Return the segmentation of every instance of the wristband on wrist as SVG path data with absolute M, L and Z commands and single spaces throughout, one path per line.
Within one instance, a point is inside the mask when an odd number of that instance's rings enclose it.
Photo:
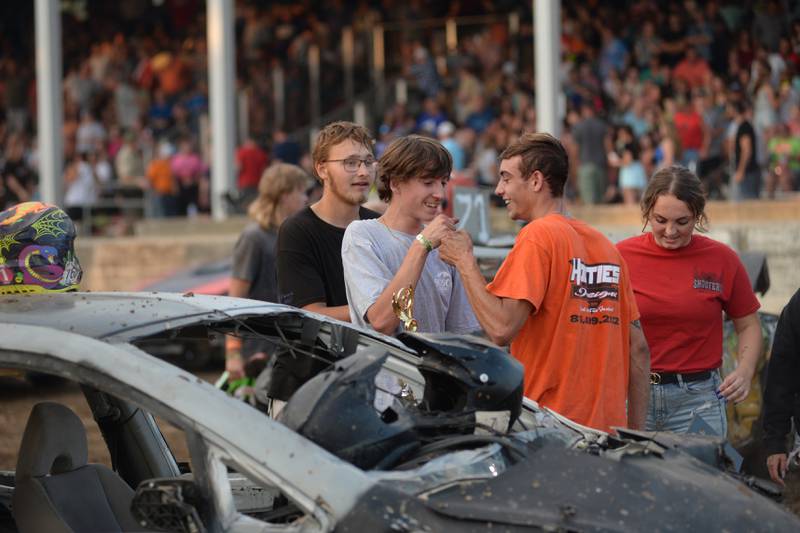
M 429 240 L 421 233 L 420 233 L 415 236 L 416 240 L 422 244 L 429 253 L 433 250 L 433 246 L 430 240 Z

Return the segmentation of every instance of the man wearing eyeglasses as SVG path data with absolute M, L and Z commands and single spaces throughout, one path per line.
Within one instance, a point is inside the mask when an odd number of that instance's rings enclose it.
M 346 230 L 342 247 L 344 274 L 351 320 L 355 323 L 388 334 L 393 334 L 401 328 L 400 321 L 393 311 L 392 297 L 399 290 L 412 286 L 415 290 L 413 314 L 420 332 L 470 333 L 480 329 L 456 269 L 440 260 L 437 248 L 446 234 L 453 232 L 457 221 L 440 213 L 452 167 L 452 157 L 438 141 L 425 137 L 410 135 L 393 140 L 381 157 L 377 187 L 380 198 L 389 204 L 387 210 L 379 219 L 353 222 Z
M 320 132 L 312 152 L 315 175 L 323 185 L 323 193 L 319 201 L 307 207 L 285 221 L 279 230 L 277 262 L 278 291 L 280 302 L 349 322 L 349 315 L 342 268 L 341 247 L 346 227 L 353 221 L 379 217 L 377 213 L 361 207 L 373 183 L 376 164 L 372 149 L 373 139 L 367 129 L 355 123 L 341 121 L 329 124 Z M 272 375 L 270 395 L 273 399 L 286 400 L 301 385 L 328 365 L 322 361 L 278 355 Z

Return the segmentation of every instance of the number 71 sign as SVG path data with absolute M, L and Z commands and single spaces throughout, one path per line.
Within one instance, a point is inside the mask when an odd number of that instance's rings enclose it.
M 475 243 L 484 244 L 488 242 L 490 238 L 489 204 L 488 193 L 477 188 L 461 187 L 455 187 L 453 191 L 453 216 L 459 219 L 458 229 L 463 229 L 468 232 Z

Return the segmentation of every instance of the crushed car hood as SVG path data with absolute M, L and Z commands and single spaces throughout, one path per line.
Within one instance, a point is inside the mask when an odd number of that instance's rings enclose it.
M 0 323 L 36 325 L 79 334 L 113 343 L 128 342 L 194 324 L 217 322 L 257 315 L 261 317 L 281 315 L 300 319 L 310 317 L 320 322 L 340 324 L 336 320 L 289 306 L 240 298 L 221 296 L 151 292 L 147 293 L 125 292 L 76 292 L 72 293 L 37 294 L 0 297 Z M 355 330 L 362 335 L 411 351 L 398 341 L 366 329 L 347 324 L 348 328 Z
M 666 454 L 663 459 L 640 455 L 614 460 L 564 448 L 554 443 L 540 445 L 532 444 L 526 458 L 495 478 L 455 483 L 417 499 L 401 496 L 391 483 L 381 482 L 361 497 L 358 505 L 340 525 L 336 531 L 364 531 L 367 523 L 370 531 L 416 530 L 422 524 L 435 526 L 435 531 L 562 531 L 615 531 L 628 532 L 669 530 L 682 531 L 797 531 L 799 519 L 775 503 L 766 500 L 713 468 L 687 455 L 673 451 Z

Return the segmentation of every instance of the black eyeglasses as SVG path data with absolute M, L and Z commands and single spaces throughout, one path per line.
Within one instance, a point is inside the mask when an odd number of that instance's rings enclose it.
M 326 160 L 323 162 L 341 162 L 345 170 L 352 173 L 357 172 L 362 163 L 368 171 L 373 171 L 377 163 L 376 159 L 372 157 L 362 159 L 356 158 L 349 158 L 333 160 Z

